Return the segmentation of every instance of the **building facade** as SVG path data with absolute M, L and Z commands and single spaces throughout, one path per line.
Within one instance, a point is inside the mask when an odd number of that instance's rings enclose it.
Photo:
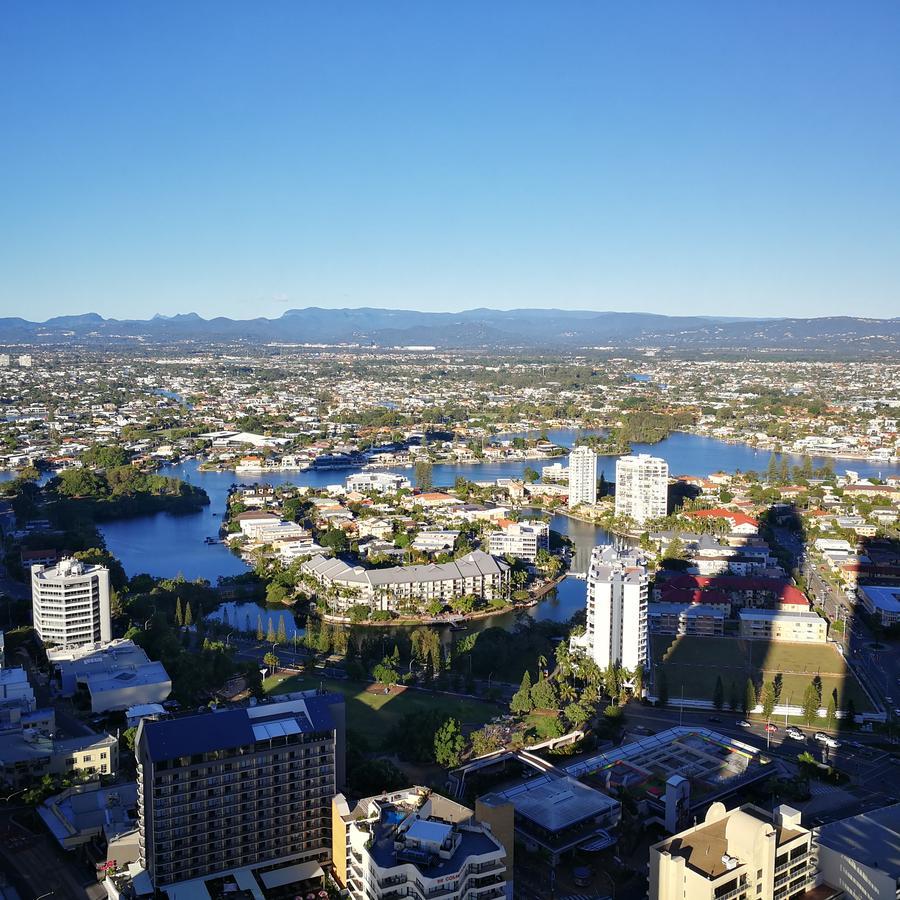
M 620 551 L 609 544 L 593 549 L 587 576 L 587 607 L 586 630 L 582 636 L 573 639 L 573 646 L 590 656 L 603 670 L 615 662 L 631 670 L 647 664 L 648 642 L 648 608 L 649 580 L 643 557 L 634 551 Z
M 486 600 L 505 598 L 508 593 L 510 567 L 504 561 L 477 550 L 453 562 L 374 569 L 348 565 L 340 560 L 316 556 L 301 564 L 301 572 L 312 577 L 325 589 L 332 589 L 328 602 L 329 613 L 342 614 L 355 604 L 368 604 L 374 609 L 391 611 L 414 610 L 433 600 L 444 602 L 467 595 Z
M 665 517 L 667 513 L 667 505 L 669 470 L 667 462 L 663 459 L 645 454 L 621 457 L 616 461 L 615 515 L 619 517 L 629 517 L 637 523 L 642 524 L 646 521 Z
M 823 643 L 827 641 L 828 621 L 810 610 L 785 611 L 781 610 L 751 609 L 744 609 L 739 612 L 740 630 L 740 638 L 785 642 L 810 642 Z
M 499 531 L 491 532 L 488 537 L 489 552 L 495 556 L 504 556 L 508 554 L 529 562 L 534 563 L 539 550 L 549 550 L 549 525 L 541 521 L 527 521 L 519 523 L 511 523 Z
M 727 811 L 722 803 L 716 802 L 710 806 L 704 822 L 655 844 L 650 849 L 649 900 L 726 900 L 785 900 L 805 895 L 806 891 L 819 886 L 815 851 L 811 832 L 802 826 L 800 812 L 784 805 L 777 807 L 772 814 L 750 804 Z M 826 900 L 840 892 L 830 894 L 824 885 L 816 895 L 817 900 Z
M 87 564 L 67 557 L 54 566 L 33 566 L 32 571 L 32 590 L 34 627 L 43 644 L 48 646 L 73 647 L 96 642 L 108 642 L 111 638 L 109 574 L 105 567 Z
M 298 863 L 325 862 L 330 856 L 330 803 L 343 778 L 344 754 L 344 710 L 341 696 L 307 692 L 279 702 L 162 720 L 141 719 L 136 738 L 141 863 L 156 888 L 266 861 L 293 859 Z
M 568 508 L 573 508 L 581 504 L 594 504 L 597 499 L 597 477 L 596 473 L 597 457 L 595 452 L 586 446 L 580 446 L 573 449 L 569 456 L 568 463 Z
M 443 900 L 500 900 L 507 897 L 507 865 L 505 848 L 486 823 L 478 821 L 473 811 L 426 788 L 415 787 L 361 800 L 352 810 L 343 795 L 334 797 L 332 819 L 332 857 L 337 878 L 353 900 L 379 900 L 398 897 L 439 897 Z M 513 817 L 512 806 L 506 805 L 510 824 Z

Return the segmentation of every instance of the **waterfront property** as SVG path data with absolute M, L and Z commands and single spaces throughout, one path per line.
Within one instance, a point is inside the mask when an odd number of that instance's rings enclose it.
M 587 608 L 586 629 L 583 635 L 573 638 L 571 642 L 573 648 L 589 656 L 602 670 L 613 664 L 619 664 L 630 670 L 644 666 L 647 661 L 648 596 L 649 583 L 647 570 L 639 551 L 618 551 L 614 546 L 608 546 L 594 548 L 587 576 Z
M 100 641 L 106 642 L 111 639 L 109 572 L 104 566 L 86 564 L 67 557 L 54 566 L 33 566 L 31 572 L 33 615 L 35 630 L 42 643 L 48 646 L 73 647 Z
M 416 612 L 432 601 L 446 603 L 469 594 L 480 600 L 504 599 L 508 592 L 509 564 L 477 549 L 453 562 L 367 570 L 361 566 L 352 566 L 340 560 L 316 556 L 301 564 L 301 572 L 311 577 L 328 593 L 328 611 L 340 615 L 356 604 L 366 604 L 377 610 L 395 612 Z
M 668 463 L 663 459 L 645 454 L 620 457 L 616 463 L 615 515 L 622 518 L 627 517 L 640 525 L 649 520 L 663 518 L 666 514 L 669 471 Z
M 495 556 L 512 555 L 534 564 L 539 550 L 549 550 L 549 527 L 547 523 L 538 520 L 521 522 L 500 521 L 500 531 L 491 532 L 488 536 L 488 545 L 490 553 Z
M 428 896 L 439 895 L 447 900 L 460 900 L 476 896 L 481 900 L 498 900 L 507 896 L 507 871 L 506 850 L 489 825 L 481 822 L 475 812 L 426 788 L 415 787 L 360 800 L 352 809 L 343 794 L 336 795 L 332 803 L 332 858 L 337 879 L 353 900 L 374 900 L 410 894 Z M 512 831 L 512 807 L 507 804 L 508 832 Z

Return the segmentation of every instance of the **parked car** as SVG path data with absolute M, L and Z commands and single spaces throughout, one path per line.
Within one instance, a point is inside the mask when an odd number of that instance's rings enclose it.
M 792 727 L 787 728 L 786 733 L 788 737 L 794 740 L 804 742 L 806 741 L 806 737 L 802 731 L 795 727 L 791 726 Z
M 768 733 L 776 733 L 778 730 L 777 726 L 771 723 L 767 723 L 764 730 Z
M 752 725 L 749 721 L 741 719 L 738 723 L 739 727 L 746 728 L 750 728 L 753 726 Z

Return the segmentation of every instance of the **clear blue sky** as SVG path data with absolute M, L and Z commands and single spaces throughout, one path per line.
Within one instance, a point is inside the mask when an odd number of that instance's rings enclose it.
M 33 318 L 90 311 L 123 318 L 196 311 L 202 315 L 277 316 L 287 307 L 368 305 L 426 309 L 533 306 L 740 315 L 900 315 L 900 2 L 810 0 L 679 2 L 458 0 L 267 2 L 45 2 L 6 0 L 0 13 L 0 314 Z

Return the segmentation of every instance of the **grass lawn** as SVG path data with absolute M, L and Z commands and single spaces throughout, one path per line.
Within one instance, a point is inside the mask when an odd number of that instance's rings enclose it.
M 752 677 L 757 684 L 773 680 L 779 672 L 783 677 L 782 699 L 798 706 L 802 703 L 804 691 L 814 676 L 821 677 L 824 706 L 833 689 L 837 688 L 840 706 L 851 697 L 858 712 L 870 711 L 869 701 L 841 655 L 833 645 L 752 641 L 723 637 L 653 635 L 652 642 L 654 666 L 665 666 L 670 698 L 680 697 L 683 684 L 685 698 L 712 699 L 717 675 L 721 675 L 727 703 L 731 680 L 737 685 L 739 697 L 743 697 L 747 677 Z
M 525 732 L 530 736 L 532 740 L 539 742 L 558 735 L 558 729 L 557 725 L 558 717 L 554 715 L 541 714 L 533 712 L 525 718 Z
M 327 690 L 344 694 L 346 699 L 347 727 L 363 734 L 371 741 L 373 748 L 379 747 L 393 725 L 408 713 L 424 712 L 437 709 L 459 720 L 461 724 L 477 728 L 500 713 L 498 706 L 483 702 L 412 690 L 404 690 L 394 687 L 388 695 L 379 687 L 376 692 L 370 683 L 324 678 L 318 676 L 296 675 L 288 677 L 277 675 L 265 680 L 263 686 L 266 693 L 274 695 L 317 688 L 321 685 Z

